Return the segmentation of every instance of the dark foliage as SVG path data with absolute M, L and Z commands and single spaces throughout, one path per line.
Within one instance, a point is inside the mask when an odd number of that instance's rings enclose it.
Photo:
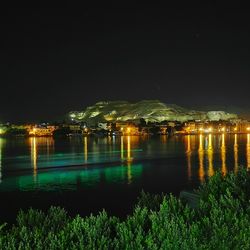
M 215 174 L 207 183 L 203 184 L 197 192 L 199 199 L 197 208 L 193 209 L 174 196 L 153 195 L 142 192 L 133 213 L 124 220 L 114 217 L 108 216 L 105 211 L 101 212 L 96 216 L 70 218 L 64 209 L 53 207 L 46 213 L 31 209 L 27 212 L 19 211 L 16 224 L 10 227 L 6 224 L 0 225 L 0 249 L 137 249 L 250 249 L 250 208 L 249 204 L 250 176 L 246 169 L 241 168 L 238 174 L 231 173 L 225 176 L 219 173 Z

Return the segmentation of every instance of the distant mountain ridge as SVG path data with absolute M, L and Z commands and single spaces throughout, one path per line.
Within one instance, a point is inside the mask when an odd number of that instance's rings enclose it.
M 245 119 L 246 119 L 250 120 L 250 108 L 246 107 L 239 106 L 227 105 L 205 105 L 203 106 L 199 106 L 199 109 L 204 111 L 217 110 L 222 110 L 228 113 L 232 113 L 237 114 L 240 118 Z M 192 107 L 191 108 L 191 109 L 195 109 L 198 107 L 196 106 Z
M 209 120 L 213 121 L 222 120 L 237 119 L 237 114 L 229 113 L 222 111 L 198 111 L 184 108 L 174 104 L 166 104 L 158 100 L 144 100 L 134 103 L 126 101 L 104 101 L 98 102 L 92 106 L 87 107 L 84 111 L 71 111 L 68 115 L 71 121 L 82 122 L 86 122 L 92 124 L 99 122 L 103 122 L 107 121 L 111 122 L 124 121 L 130 121 L 137 120 L 141 118 L 151 122 L 160 122 L 166 120 L 177 121 L 184 122 L 190 120 Z

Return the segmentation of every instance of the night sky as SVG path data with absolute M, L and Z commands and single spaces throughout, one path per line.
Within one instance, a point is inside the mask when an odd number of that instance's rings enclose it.
M 173 103 L 188 107 L 236 107 L 250 113 L 249 71 L 250 23 L 249 8 L 238 5 L 238 1 L 234 1 L 234 5 L 220 5 L 207 2 L 192 4 L 182 5 L 178 0 L 176 5 L 163 6 L 148 4 L 132 4 L 122 1 L 123 5 L 87 5 L 82 0 L 83 5 L 62 6 L 64 5 L 36 7 L 16 6 L 12 3 L 2 9 L 1 22 L 1 52 L 0 57 L 1 75 L 0 121 L 42 121 L 58 119 L 71 110 L 80 110 L 101 100 L 120 100 L 137 101 L 143 99 L 158 99 L 166 103 Z

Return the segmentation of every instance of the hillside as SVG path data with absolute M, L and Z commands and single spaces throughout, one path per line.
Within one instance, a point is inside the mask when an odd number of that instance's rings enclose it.
M 84 121 L 92 124 L 97 122 L 106 121 L 114 122 L 117 121 L 130 121 L 137 120 L 141 118 L 151 122 L 160 122 L 166 120 L 178 121 L 182 122 L 190 120 L 209 120 L 213 121 L 220 120 L 226 120 L 238 118 L 236 114 L 227 113 L 223 111 L 207 111 L 209 112 L 201 111 L 189 110 L 174 104 L 166 104 L 161 102 L 157 100 L 144 100 L 136 103 L 132 103 L 125 101 L 107 101 L 99 102 L 93 105 L 88 107 L 82 111 L 71 111 L 68 115 L 70 120 L 79 122 Z

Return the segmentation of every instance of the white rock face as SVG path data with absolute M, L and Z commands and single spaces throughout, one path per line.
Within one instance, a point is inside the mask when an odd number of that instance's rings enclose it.
M 82 121 L 86 122 L 90 124 L 95 124 L 99 122 L 103 122 L 108 121 L 112 122 L 121 121 L 130 121 L 137 120 L 141 118 L 151 122 L 159 122 L 167 120 L 170 121 L 178 121 L 183 122 L 191 120 L 209 120 L 213 121 L 235 119 L 237 118 L 237 115 L 224 112 L 225 111 L 210 111 L 208 112 L 189 110 L 176 105 L 170 104 L 165 104 L 157 100 L 145 100 L 135 103 L 130 103 L 126 101 L 105 101 L 99 102 L 92 106 L 88 107 L 83 111 L 73 111 L 69 113 L 69 118 L 73 121 L 81 122 Z
M 225 113 L 227 112 L 221 111 L 209 111 L 207 114 L 208 120 L 214 121 L 225 120 L 233 119 L 237 119 L 237 115 L 235 114 Z

